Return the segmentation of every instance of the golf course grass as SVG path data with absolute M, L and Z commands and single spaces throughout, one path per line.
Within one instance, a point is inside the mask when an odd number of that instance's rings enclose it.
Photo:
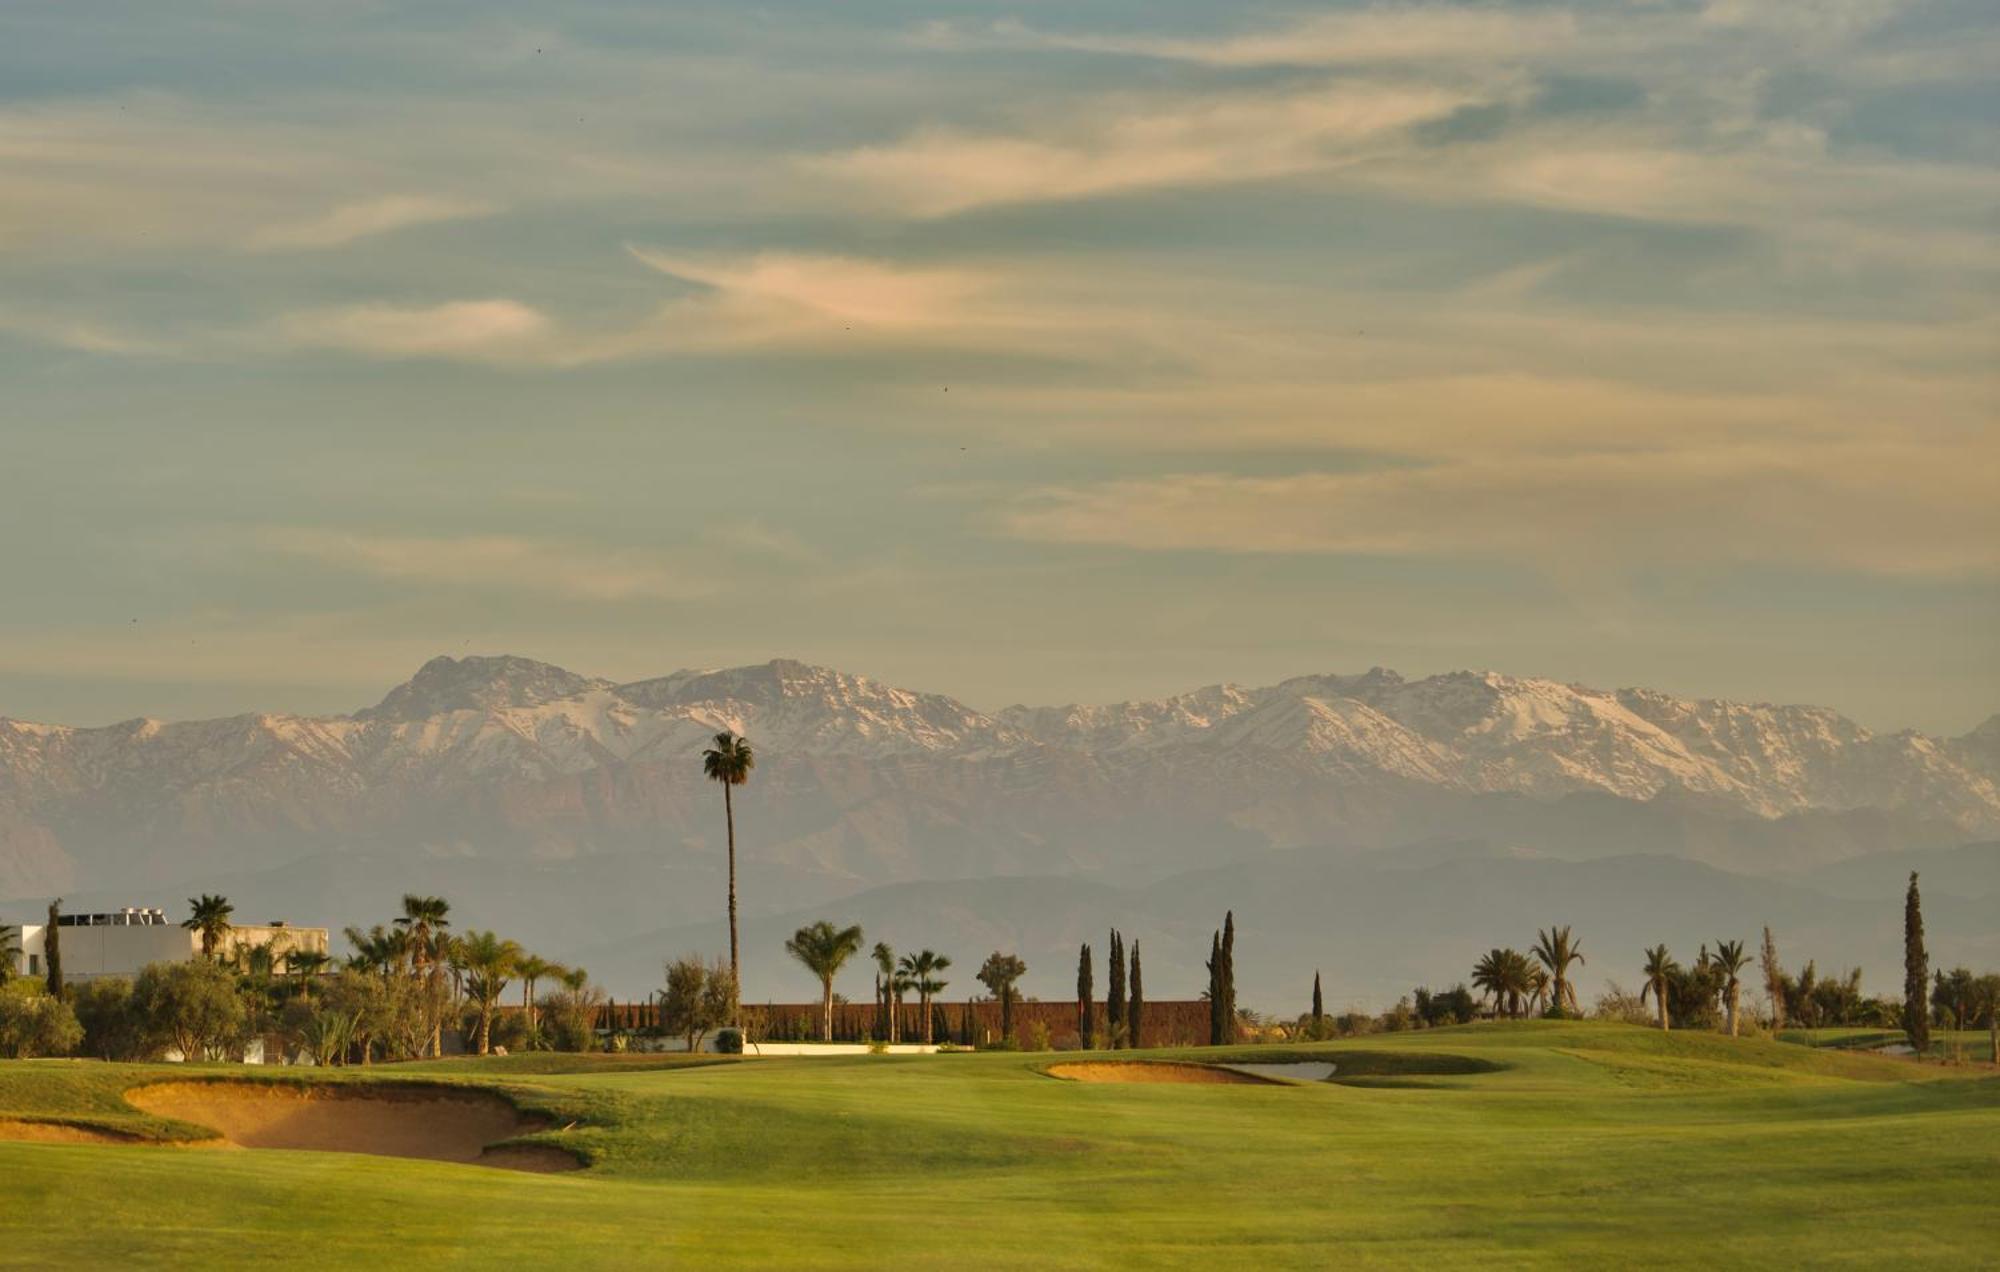
M 0 1123 L 58 1124 L 168 1142 L 145 1146 L 0 1140 L 0 1264 L 225 1266 L 270 1259 L 305 1266 L 1083 1267 L 1570 1266 L 1992 1266 L 2000 1256 L 2000 1076 L 1989 1066 L 1931 1066 L 1858 1052 L 1607 1025 L 1532 1022 L 1376 1036 L 1347 1044 L 1144 1052 L 1159 1060 L 1333 1061 L 1334 1078 L 1314 1083 L 1063 1082 L 1045 1070 L 1078 1055 L 987 1054 L 736 1060 L 535 1055 L 323 1072 L 39 1061 L 0 1063 Z M 140 1112 L 121 1098 L 128 1088 L 201 1079 L 472 1086 L 495 1091 L 524 1114 L 522 1143 L 561 1147 L 589 1168 L 553 1175 L 354 1153 L 202 1147 L 206 1130 Z

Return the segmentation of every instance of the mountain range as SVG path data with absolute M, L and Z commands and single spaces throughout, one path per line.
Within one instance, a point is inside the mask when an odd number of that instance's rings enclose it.
M 265 713 L 172 724 L 144 718 L 92 729 L 0 719 L 0 915 L 62 893 L 71 907 L 163 903 L 196 890 L 227 892 L 243 910 L 338 926 L 384 918 L 404 889 L 447 894 L 466 925 L 502 927 L 556 958 L 585 954 L 619 994 L 644 992 L 673 943 L 710 942 L 723 871 L 720 801 L 699 771 L 699 751 L 721 730 L 749 736 L 760 764 L 738 803 L 740 866 L 750 928 L 802 913 L 880 910 L 876 927 L 904 928 L 888 898 L 927 896 L 956 916 L 928 938 L 912 923 L 903 940 L 935 944 L 975 931 L 981 945 L 1016 944 L 1031 963 L 1030 990 L 1058 993 L 1090 933 L 1089 896 L 1137 930 L 1159 924 L 1149 984 L 1197 986 L 1207 925 L 1265 895 L 1273 996 L 1285 991 L 1277 964 L 1311 958 L 1315 924 L 1400 927 L 1418 945 L 1395 973 L 1356 966 L 1329 981 L 1359 998 L 1380 998 L 1412 975 L 1456 979 L 1465 947 L 1527 942 L 1528 931 L 1469 932 L 1401 889 L 1415 870 L 1439 886 L 1509 894 L 1506 882 L 1563 871 L 1605 887 L 1644 876 L 1662 927 L 1715 911 L 1716 879 L 1758 879 L 1758 894 L 1835 940 L 1863 863 L 1926 853 L 1987 853 L 2000 829 L 2000 715 L 1960 738 L 1874 733 L 1826 708 L 1740 703 L 1469 671 L 1408 680 L 1388 670 L 1300 677 L 1260 689 L 1222 684 L 1155 701 L 978 711 L 955 699 L 788 660 L 615 684 L 522 657 L 435 658 L 374 706 L 327 718 Z M 756 956 L 746 976 L 787 977 L 781 961 Z M 1869 941 L 1825 960 L 1881 958 Z M 1181 914 L 1183 888 L 1215 914 Z

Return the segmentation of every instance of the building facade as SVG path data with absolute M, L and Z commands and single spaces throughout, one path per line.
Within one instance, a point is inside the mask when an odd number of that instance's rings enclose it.
M 108 977 L 132 978 L 149 963 L 191 960 L 200 954 L 199 935 L 170 920 L 161 909 L 128 907 L 117 911 L 85 914 L 65 914 L 58 917 L 60 953 L 64 983 L 75 984 Z M 279 920 L 268 924 L 235 926 L 224 936 L 217 949 L 217 957 L 232 962 L 240 950 L 270 944 L 277 969 L 284 969 L 287 956 L 298 949 L 325 954 L 329 945 L 327 928 L 295 927 Z M 15 959 L 15 974 L 33 977 L 46 976 L 47 923 L 17 925 L 19 952 Z

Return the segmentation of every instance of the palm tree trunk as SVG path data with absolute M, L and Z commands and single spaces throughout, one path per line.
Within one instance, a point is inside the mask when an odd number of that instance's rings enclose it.
M 732 986 L 732 1026 L 740 1023 L 737 1018 L 740 1014 L 740 976 L 737 890 L 732 797 L 730 783 L 724 782 L 726 825 L 727 829 L 728 913 Z
M 1738 1021 L 1740 990 L 1733 981 L 1730 987 L 1728 1007 L 1728 1026 L 1729 1034 L 1732 1038 L 1737 1037 L 1739 1028 Z
M 822 1041 L 831 1043 L 832 1039 L 833 1019 L 833 993 L 831 976 L 823 979 L 823 1004 Z
M 923 1016 L 923 1039 L 925 1045 L 931 1045 L 933 1041 L 933 1024 L 931 1004 L 931 999 L 929 993 L 922 993 L 920 997 L 920 1006 Z
M 1655 981 L 1655 997 L 1658 1016 L 1659 1026 L 1663 1032 L 1670 1031 L 1670 1021 L 1667 1008 L 1664 983 Z
M 490 1027 L 492 1012 L 492 1005 L 490 1001 L 482 1001 L 481 1007 L 480 1028 L 478 1038 L 478 1054 L 484 1056 L 490 1054 Z

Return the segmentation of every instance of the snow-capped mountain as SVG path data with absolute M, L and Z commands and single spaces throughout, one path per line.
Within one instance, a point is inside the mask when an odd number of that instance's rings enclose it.
M 1697 700 L 1468 671 L 1409 681 L 1389 671 L 1302 677 L 1259 689 L 1221 684 L 1159 701 L 978 711 L 954 699 L 792 661 L 618 683 L 517 657 L 436 658 L 375 705 L 335 718 L 266 714 L 177 723 L 137 720 L 96 729 L 0 720 L 0 899 L 65 892 L 138 900 L 197 879 L 283 904 L 332 903 L 328 890 L 450 876 L 431 885 L 511 897 L 523 888 L 636 931 L 702 910 L 722 846 L 714 794 L 699 774 L 698 753 L 721 730 L 749 735 L 761 763 L 738 808 L 745 866 L 767 906 L 798 905 L 902 880 L 1115 871 L 1127 879 L 1211 866 L 1295 846 L 1340 858 L 1451 844 L 1572 858 L 1655 851 L 1748 871 L 1797 868 L 1857 854 L 1958 843 L 2000 830 L 2000 717 L 1960 739 L 1875 734 L 1827 709 Z

